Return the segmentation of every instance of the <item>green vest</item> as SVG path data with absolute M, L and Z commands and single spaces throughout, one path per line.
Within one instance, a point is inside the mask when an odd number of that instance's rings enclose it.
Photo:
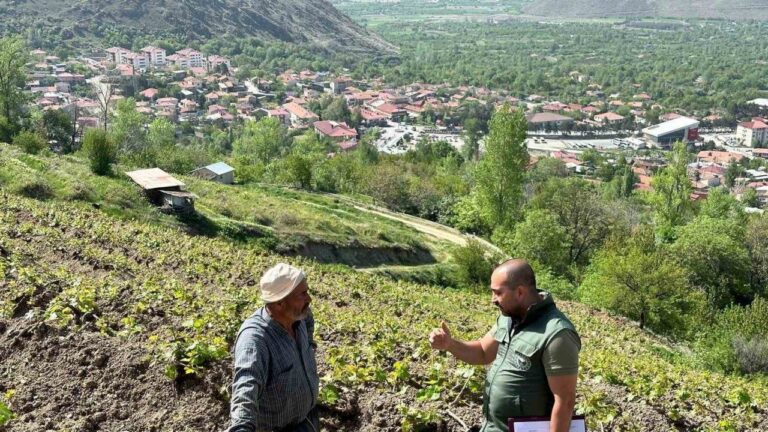
M 567 329 L 576 333 L 575 328 L 565 315 L 557 309 L 550 294 L 540 290 L 542 301 L 530 307 L 523 322 L 517 323 L 510 317 L 499 316 L 494 337 L 499 343 L 497 356 L 487 374 L 484 392 L 483 414 L 486 419 L 481 432 L 508 432 L 507 418 L 522 416 L 537 416 L 550 417 L 554 402 L 554 397 L 549 387 L 542 360 L 543 350 L 551 338 L 561 331 Z

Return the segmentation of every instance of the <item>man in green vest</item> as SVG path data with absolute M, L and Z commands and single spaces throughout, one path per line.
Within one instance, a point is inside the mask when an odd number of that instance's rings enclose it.
M 551 419 L 550 432 L 568 432 L 575 402 L 579 352 L 581 347 L 580 339 L 573 325 L 563 313 L 558 310 L 550 294 L 537 289 L 534 271 L 526 261 L 515 259 L 504 262 L 493 271 L 490 286 L 493 304 L 499 308 L 501 313 L 492 329 L 477 341 L 462 341 L 453 339 L 447 325 L 443 322 L 440 329 L 433 330 L 429 336 L 432 348 L 449 352 L 458 359 L 470 364 L 481 365 L 492 364 L 487 374 L 484 393 L 483 412 L 485 420 L 481 432 L 508 432 L 508 419 L 512 417 L 546 417 Z

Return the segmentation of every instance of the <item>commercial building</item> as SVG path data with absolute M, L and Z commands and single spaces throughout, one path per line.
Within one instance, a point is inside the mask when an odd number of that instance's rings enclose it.
M 665 148 L 669 148 L 674 143 L 678 141 L 689 143 L 698 139 L 699 135 L 699 121 L 686 117 L 679 117 L 672 120 L 643 129 L 643 134 L 650 147 Z

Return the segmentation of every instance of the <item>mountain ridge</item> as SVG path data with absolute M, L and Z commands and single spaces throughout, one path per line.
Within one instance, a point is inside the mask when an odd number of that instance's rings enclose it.
M 98 37 L 116 29 L 130 34 L 159 36 L 172 35 L 187 41 L 199 40 L 204 41 L 216 36 L 255 37 L 294 43 L 310 43 L 334 51 L 343 50 L 357 52 L 394 52 L 396 48 L 379 37 L 361 27 L 325 0 L 214 0 L 207 2 L 199 0 L 157 0 L 116 2 L 112 0 L 87 0 L 77 3 L 61 2 L 50 0 L 0 0 L 0 14 L 9 18 L 0 23 L 0 33 L 22 33 L 32 28 L 49 33 L 58 34 L 65 40 L 94 35 Z

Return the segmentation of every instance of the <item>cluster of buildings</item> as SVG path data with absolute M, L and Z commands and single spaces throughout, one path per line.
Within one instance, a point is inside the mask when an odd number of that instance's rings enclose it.
M 35 103 L 42 109 L 77 109 L 80 127 L 99 126 L 101 106 L 98 99 L 74 96 L 71 88 L 86 84 L 86 77 L 100 76 L 108 78 L 116 88 L 142 74 L 152 77 L 155 88 L 135 88 L 136 109 L 150 118 L 162 117 L 176 123 L 183 122 L 196 125 L 206 122 L 226 127 L 231 122 L 255 119 L 265 116 L 277 118 L 285 128 L 312 130 L 338 144 L 340 151 L 356 148 L 360 131 L 370 127 L 401 128 L 400 123 L 431 122 L 427 129 L 458 131 L 454 115 L 473 104 L 482 105 L 489 110 L 507 103 L 525 110 L 530 129 L 541 133 L 580 132 L 612 135 L 641 130 L 640 138 L 629 139 L 632 148 L 667 148 L 675 141 L 698 142 L 701 123 L 710 124 L 723 118 L 717 114 L 698 119 L 670 111 L 659 117 L 659 124 L 651 125 L 647 117 L 649 111 L 662 112 L 664 108 L 638 86 L 635 95 L 605 94 L 599 85 L 591 83 L 579 103 L 549 99 L 539 95 L 513 95 L 506 91 L 473 86 L 419 83 L 396 87 L 387 85 L 380 79 L 357 80 L 324 72 L 287 70 L 269 79 L 238 80 L 228 59 L 186 48 L 169 55 L 163 47 L 147 46 L 136 52 L 118 47 L 109 48 L 100 55 L 85 56 L 66 63 L 40 50 L 31 51 L 34 61 L 30 66 L 27 90 L 36 95 Z M 744 147 L 758 147 L 768 144 L 768 120 L 756 117 L 737 125 L 736 140 Z M 355 120 L 355 128 L 338 119 L 326 119 L 312 109 L 318 100 L 328 95 L 344 99 Z M 698 190 L 713 186 L 721 177 L 723 161 L 710 161 L 703 157 L 691 171 Z M 637 168 L 638 188 L 650 187 L 649 177 L 659 161 L 645 161 Z M 576 171 L 585 169 L 575 155 L 565 151 L 557 155 Z M 575 72 L 569 76 L 578 82 L 587 82 L 590 78 Z M 278 81 L 282 82 L 282 98 L 272 92 Z M 118 92 L 110 101 L 115 102 L 125 96 Z
M 217 55 L 207 56 L 200 52 L 190 48 L 184 48 L 168 56 L 165 49 L 153 46 L 148 46 L 136 52 L 120 47 L 113 47 L 106 49 L 106 61 L 119 67 L 128 70 L 123 65 L 129 66 L 133 73 L 143 73 L 152 68 L 158 69 L 163 68 L 174 68 L 179 69 L 202 68 L 211 71 L 224 64 L 228 70 L 231 66 L 230 60 Z

